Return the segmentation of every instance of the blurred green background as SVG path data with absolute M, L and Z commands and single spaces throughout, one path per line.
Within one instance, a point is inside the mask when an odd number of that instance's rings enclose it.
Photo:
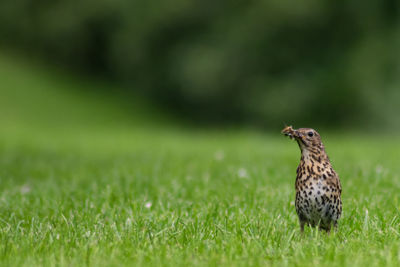
M 81 77 L 90 76 L 99 83 L 94 86 L 83 86 L 78 90 L 95 98 L 103 98 L 103 104 L 113 101 L 124 105 L 124 116 L 137 116 L 137 105 L 159 109 L 158 114 L 167 113 L 172 118 L 186 121 L 198 126 L 220 125 L 250 126 L 270 130 L 280 129 L 285 123 L 296 126 L 323 127 L 337 130 L 344 129 L 392 130 L 400 128 L 400 89 L 400 25 L 399 14 L 400 2 L 395 0 L 371 1 L 323 1 L 309 0 L 298 2 L 284 0 L 256 1 L 208 1 L 164 0 L 142 1 L 112 0 L 51 1 L 47 0 L 1 0 L 0 5 L 0 39 L 3 56 L 2 72 L 16 55 L 24 60 L 31 59 L 56 69 L 64 69 Z M 8 84 L 4 83 L 0 86 L 3 92 Z M 156 114 L 147 109 L 146 114 Z

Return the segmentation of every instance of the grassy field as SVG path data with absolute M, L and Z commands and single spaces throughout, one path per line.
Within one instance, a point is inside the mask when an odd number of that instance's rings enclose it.
M 295 171 L 300 155 L 296 144 L 277 133 L 264 134 L 247 131 L 198 131 L 166 126 L 165 122 L 139 103 L 136 115 L 131 116 L 124 105 L 114 104 L 106 89 L 103 96 L 79 90 L 97 84 L 70 78 L 45 70 L 35 70 L 28 64 L 17 63 L 4 56 L 0 56 L 1 80 L 0 118 L 3 125 L 0 134 L 0 264 L 7 266 L 69 266 L 73 265 L 108 266 L 134 265 L 165 266 L 285 266 L 376 266 L 400 264 L 400 187 L 400 138 L 376 135 L 365 136 L 322 133 L 327 150 L 342 181 L 344 213 L 337 232 L 329 235 L 307 228 L 304 236 L 300 235 L 294 204 L 294 187 Z

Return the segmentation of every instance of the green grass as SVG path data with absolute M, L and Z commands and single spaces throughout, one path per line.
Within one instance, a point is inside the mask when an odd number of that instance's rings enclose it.
M 360 137 L 322 133 L 327 150 L 342 181 L 344 213 L 337 232 L 329 235 L 307 228 L 304 236 L 300 235 L 294 207 L 294 188 L 295 170 L 300 156 L 296 144 L 277 133 L 268 135 L 246 131 L 208 131 L 180 130 L 146 122 L 155 121 L 146 115 L 128 116 L 124 108 L 87 93 L 81 93 L 82 83 L 70 78 L 61 79 L 31 70 L 29 66 L 13 65 L 4 55 L 2 65 L 9 66 L 0 76 L 4 82 L 1 90 L 9 99 L 2 98 L 1 119 L 4 126 L 0 134 L 0 264 L 8 266 L 33 266 L 37 265 L 62 266 L 81 265 L 100 266 L 142 265 L 165 266 L 245 266 L 287 265 L 304 266 L 398 266 L 400 262 L 400 221 L 399 217 L 400 167 L 399 163 L 400 139 L 381 136 Z M 78 102 L 80 108 L 67 113 Z M 36 101 L 24 99 L 24 92 Z M 52 93 L 51 102 L 45 96 Z

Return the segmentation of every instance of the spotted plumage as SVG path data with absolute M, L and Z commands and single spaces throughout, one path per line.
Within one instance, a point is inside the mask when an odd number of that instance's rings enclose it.
M 313 227 L 317 226 L 321 229 L 330 232 L 332 224 L 335 228 L 342 212 L 341 192 L 342 190 L 338 175 L 334 170 L 326 153 L 319 134 L 315 130 L 308 128 L 301 128 L 296 130 L 289 126 L 283 129 L 282 133 L 297 141 L 301 151 L 301 156 L 300 163 L 297 169 L 297 173 L 295 187 L 296 191 L 295 206 L 299 218 L 301 231 L 303 232 L 305 223 Z

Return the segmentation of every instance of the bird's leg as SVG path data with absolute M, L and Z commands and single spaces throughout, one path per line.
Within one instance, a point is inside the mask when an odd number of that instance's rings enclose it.
M 300 221 L 300 230 L 303 235 L 304 232 L 304 227 L 306 222 L 301 220 Z
M 327 235 L 330 235 L 331 228 L 330 224 L 325 230 L 326 230 Z
M 337 232 L 338 227 L 337 222 L 338 221 L 334 221 L 333 224 L 334 231 Z
M 329 236 L 331 229 L 331 225 L 333 224 L 329 223 L 325 225 L 319 224 L 319 228 L 320 232 L 322 230 L 326 231 L 326 232 Z

